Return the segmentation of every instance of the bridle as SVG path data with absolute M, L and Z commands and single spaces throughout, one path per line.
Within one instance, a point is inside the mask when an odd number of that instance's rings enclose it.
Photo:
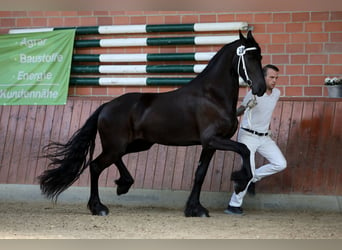
M 246 66 L 244 56 L 245 55 L 247 51 L 256 50 L 258 49 L 255 47 L 246 48 L 244 47 L 246 46 L 242 45 L 238 47 L 236 51 L 237 56 L 239 56 L 238 65 L 238 66 L 237 70 L 240 77 L 240 73 L 239 73 L 241 61 L 242 61 L 243 69 L 246 79 L 246 81 L 250 88 L 252 85 L 252 81 L 249 77 L 248 75 Z
M 244 47 L 246 46 L 242 45 L 238 47 L 236 51 L 237 56 L 239 56 L 238 65 L 238 73 L 240 77 L 240 65 L 242 60 L 243 70 L 246 78 L 246 82 L 251 89 L 252 85 L 252 81 L 249 77 L 248 75 L 246 66 L 244 56 L 245 55 L 247 51 L 256 50 L 258 49 L 255 47 L 246 48 Z M 248 112 L 247 116 L 247 120 L 250 127 L 251 112 Z M 253 95 L 253 102 L 257 103 L 256 102 L 256 97 L 257 96 Z

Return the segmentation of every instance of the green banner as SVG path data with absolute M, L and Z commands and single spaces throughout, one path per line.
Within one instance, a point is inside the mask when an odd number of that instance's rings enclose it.
M 19 34 L 0 35 L 0 105 L 62 105 L 66 103 L 70 74 L 72 56 L 75 33 L 75 30 L 59 30 L 57 31 Z

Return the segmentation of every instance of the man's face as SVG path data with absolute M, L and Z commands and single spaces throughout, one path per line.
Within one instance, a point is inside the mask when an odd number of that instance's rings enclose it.
M 265 77 L 266 86 L 268 90 L 272 90 L 276 85 L 276 83 L 278 79 L 278 72 L 274 70 L 269 68 L 268 70 L 267 68 L 267 75 Z

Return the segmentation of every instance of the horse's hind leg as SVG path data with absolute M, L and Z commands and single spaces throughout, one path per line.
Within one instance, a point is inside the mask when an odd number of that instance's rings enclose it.
M 117 190 L 117 194 L 120 195 L 127 193 L 134 182 L 134 180 L 129 172 L 126 167 L 121 158 L 114 162 L 118 169 L 121 177 L 114 182 L 118 185 Z M 143 140 L 136 140 L 132 142 L 126 147 L 126 154 L 136 152 L 144 151 L 149 149 L 154 144 Z
M 115 166 L 116 165 L 118 169 L 120 174 L 120 178 L 116 180 L 115 181 L 118 187 L 117 188 L 117 195 L 119 195 L 127 193 L 134 182 L 134 180 L 124 164 L 121 158 L 119 160 L 115 162 Z
M 90 197 L 88 203 L 88 208 L 94 216 L 95 215 L 99 215 L 103 216 L 108 214 L 109 210 L 106 206 L 101 203 L 99 196 L 98 181 L 99 177 L 103 170 L 110 166 L 113 162 L 112 158 L 109 154 L 105 154 L 102 152 L 95 160 L 91 162 L 90 167 L 91 188 L 90 193 Z
M 207 209 L 203 207 L 200 203 L 200 196 L 201 190 L 209 165 L 210 162 L 214 153 L 215 153 L 215 149 L 203 149 L 201 153 L 199 164 L 195 174 L 195 178 L 193 187 L 190 195 L 188 199 L 184 213 L 186 217 L 209 217 L 209 213 Z

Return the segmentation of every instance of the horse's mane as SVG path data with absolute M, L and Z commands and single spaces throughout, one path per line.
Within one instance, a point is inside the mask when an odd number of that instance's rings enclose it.
M 241 43 L 241 39 L 238 39 L 230 43 L 224 45 L 214 56 L 208 63 L 204 70 L 200 73 L 198 74 L 196 78 L 198 79 L 203 77 L 204 76 L 209 72 L 213 69 L 211 68 L 217 67 L 217 63 L 218 61 L 224 53 L 226 53 L 227 50 L 231 50 L 232 48 L 230 47 L 236 46 L 237 43 Z M 250 39 L 246 38 L 248 39 L 244 39 L 245 46 L 253 46 L 257 47 L 258 50 L 260 50 L 260 48 L 258 44 L 256 43 L 254 39 Z M 235 50 L 233 50 L 232 53 L 235 53 Z
M 235 41 L 234 41 L 230 43 L 223 46 L 215 55 L 208 63 L 208 68 L 209 68 L 213 67 L 216 63 L 216 61 L 220 58 L 222 54 L 226 52 L 227 50 L 231 49 L 232 46 L 236 44 L 236 43 L 240 41 L 241 40 L 237 40 Z
M 239 39 L 227 44 L 226 44 L 215 54 L 213 58 L 210 59 L 207 65 L 202 72 L 198 74 L 196 78 L 201 78 L 209 72 L 213 67 L 217 67 L 217 61 L 221 58 L 222 54 L 224 54 L 227 50 L 232 49 L 230 48 L 234 46 L 241 40 Z

